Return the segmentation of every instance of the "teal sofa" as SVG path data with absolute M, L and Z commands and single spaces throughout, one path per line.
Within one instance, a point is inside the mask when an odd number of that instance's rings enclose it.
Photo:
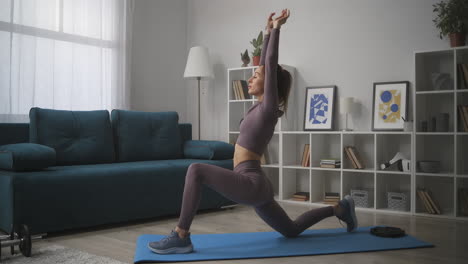
M 70 111 L 33 108 L 30 111 L 30 123 L 0 123 L 0 196 L 0 229 L 9 233 L 13 224 L 27 224 L 32 234 L 46 233 L 86 227 L 173 215 L 177 217 L 180 212 L 186 172 L 192 163 L 206 163 L 232 170 L 234 147 L 226 142 L 203 140 L 191 140 L 191 123 L 178 123 L 178 112 L 159 112 L 155 113 L 123 110 L 114 110 L 109 114 L 108 110 L 86 111 Z M 235 204 L 220 194 L 204 186 L 199 209 L 212 209 Z

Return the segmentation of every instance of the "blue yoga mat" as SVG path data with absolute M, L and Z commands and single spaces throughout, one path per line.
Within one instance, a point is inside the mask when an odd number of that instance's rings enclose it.
M 168 262 L 191 261 L 260 258 L 314 255 L 389 250 L 414 248 L 433 247 L 433 245 L 417 239 L 409 235 L 398 238 L 388 238 L 378 237 L 370 234 L 371 227 L 359 227 L 355 232 L 349 233 L 343 228 L 334 229 L 306 230 L 299 236 L 295 238 L 286 238 L 277 232 L 228 233 L 224 234 L 192 234 L 191 238 L 194 246 L 194 252 L 187 254 L 174 254 L 162 255 L 156 254 L 149 250 L 147 246 L 148 242 L 160 240 L 166 235 L 153 235 L 149 234 L 141 235 L 137 240 L 136 251 L 134 259 L 134 263 L 157 262 Z

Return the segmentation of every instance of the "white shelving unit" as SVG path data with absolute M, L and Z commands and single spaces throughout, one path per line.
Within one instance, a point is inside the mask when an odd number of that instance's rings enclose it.
M 457 105 L 468 105 L 468 89 L 461 89 L 460 84 L 461 77 L 457 71 L 457 64 L 468 64 L 468 46 L 441 50 L 423 51 L 415 52 L 415 87 L 413 97 L 415 101 L 414 106 L 414 129 L 416 139 L 414 149 L 416 155 L 415 160 L 434 160 L 440 162 L 440 173 L 430 173 L 422 172 L 418 165 L 415 169 L 415 187 L 429 189 L 442 210 L 440 215 L 427 214 L 424 206 L 419 197 L 413 197 L 416 201 L 415 211 L 416 215 L 432 216 L 468 220 L 468 215 L 462 215 L 458 205 L 458 188 L 468 188 L 468 133 L 463 130 L 463 124 L 459 122 L 459 116 Z M 448 113 L 449 117 L 448 131 L 434 130 L 431 124 L 433 118 L 440 113 Z M 445 74 L 449 77 L 446 85 L 438 86 L 433 81 L 435 74 Z M 422 120 L 427 122 L 427 131 L 423 131 Z
M 325 192 L 338 192 L 342 198 L 353 189 L 368 189 L 370 196 L 368 208 L 357 208 L 357 210 L 448 218 L 460 220 L 468 220 L 468 216 L 461 215 L 457 202 L 457 190 L 462 187 L 468 189 L 468 132 L 464 132 L 458 123 L 457 104 L 468 105 L 468 89 L 459 90 L 456 81 L 447 90 L 435 90 L 432 84 L 431 77 L 433 72 L 448 73 L 454 81 L 458 78 L 456 68 L 457 63 L 468 63 L 468 47 L 444 50 L 415 52 L 415 74 L 414 87 L 411 91 L 410 105 L 414 122 L 413 132 L 359 131 L 303 131 L 301 116 L 304 110 L 298 107 L 303 96 L 296 86 L 291 89 L 297 92 L 290 94 L 288 113 L 279 119 L 272 139 L 267 148 L 270 163 L 261 165 L 275 187 L 275 198 L 279 201 L 298 204 L 328 206 L 322 202 Z M 233 80 L 248 80 L 257 67 L 228 68 L 228 103 L 229 141 L 234 145 L 239 133 L 239 122 L 257 99 L 243 100 L 235 100 L 232 85 Z M 421 131 L 420 121 L 443 112 L 449 114 L 449 131 Z M 391 170 L 380 170 L 380 164 L 391 159 L 399 151 L 412 160 L 412 167 L 410 172 L 397 171 L 393 165 Z M 423 187 L 429 189 L 442 210 L 442 215 L 425 213 L 425 209 L 418 196 L 416 190 Z M 387 192 L 405 193 L 409 199 L 405 210 L 398 211 L 388 209 Z M 365 165 L 365 169 L 354 169 L 343 150 L 346 145 L 355 145 Z M 419 170 L 415 161 L 428 159 L 441 161 L 441 173 L 424 173 Z M 341 168 L 320 168 L 320 159 L 337 157 L 342 161 Z M 300 166 L 304 144 L 310 144 L 311 150 L 310 167 Z M 309 192 L 311 198 L 305 202 L 291 200 L 292 195 L 298 191 Z M 294 80 L 295 69 L 289 66 L 281 65 L 291 72 Z
M 399 211 L 389 210 L 387 204 L 387 192 L 405 192 L 408 198 L 412 197 L 413 183 L 412 172 L 403 172 L 395 170 L 380 170 L 380 164 L 392 158 L 398 150 L 414 161 L 412 148 L 413 132 L 349 131 L 302 131 L 302 122 L 297 118 L 304 109 L 297 108 L 301 91 L 290 94 L 287 114 L 279 119 L 272 139 L 267 148 L 269 163 L 261 166 L 270 178 L 275 188 L 275 200 L 305 205 L 310 204 L 328 206 L 322 202 L 325 192 L 339 192 L 342 198 L 353 189 L 366 189 L 370 190 L 369 208 L 357 208 L 360 210 L 377 211 L 408 214 L 413 212 L 414 206 L 409 199 L 407 210 Z M 233 80 L 248 80 L 257 67 L 246 67 L 244 68 L 230 68 L 227 73 L 228 101 L 229 142 L 234 144 L 239 134 L 239 122 L 256 100 L 256 98 L 248 100 L 235 100 L 232 84 Z M 365 169 L 354 169 L 342 149 L 348 145 L 355 145 L 365 164 Z M 339 158 L 342 162 L 341 168 L 320 168 L 320 159 L 331 157 Z M 304 144 L 310 144 L 311 148 L 310 167 L 302 167 L 301 162 Z M 305 202 L 291 200 L 292 195 L 298 191 L 309 192 L 310 200 Z M 282 64 L 282 66 L 288 69 L 294 77 L 294 68 Z M 297 91 L 296 87 L 291 89 Z

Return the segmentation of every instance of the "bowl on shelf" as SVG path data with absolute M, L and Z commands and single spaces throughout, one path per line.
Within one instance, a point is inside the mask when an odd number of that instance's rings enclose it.
M 417 161 L 418 171 L 426 173 L 436 173 L 440 172 L 440 161 L 430 160 Z

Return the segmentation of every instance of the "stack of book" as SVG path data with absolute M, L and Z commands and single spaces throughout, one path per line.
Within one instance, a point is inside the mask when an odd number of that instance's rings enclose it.
M 309 144 L 305 144 L 304 147 L 302 157 L 301 165 L 304 167 L 310 167 L 310 146 Z
M 468 64 L 457 64 L 457 74 L 459 77 L 459 81 L 458 85 L 459 89 L 468 89 Z
M 322 159 L 320 163 L 320 167 L 325 168 L 340 168 L 341 166 L 341 161 L 339 159 L 333 158 L 335 159 Z
M 466 188 L 460 188 L 458 192 L 458 198 L 459 214 L 463 216 L 468 216 L 468 189 Z
M 298 192 L 294 193 L 294 194 L 292 198 L 292 200 L 297 201 L 308 201 L 309 199 L 309 193 L 307 192 Z
M 323 203 L 333 205 L 338 204 L 339 199 L 340 201 L 340 197 L 339 193 L 333 192 L 325 192 L 325 197 L 323 201 Z
M 251 99 L 251 97 L 248 93 L 248 86 L 247 81 L 243 80 L 233 80 L 232 83 L 233 90 L 235 97 L 236 100 Z
M 463 127 L 464 132 L 468 132 L 468 105 L 460 105 L 456 106 L 458 107 L 460 126 L 461 127 Z
M 354 169 L 364 169 L 365 167 L 365 165 L 359 154 L 357 150 L 354 146 L 345 146 L 344 150 Z
M 433 197 L 429 191 L 423 188 L 421 188 L 417 190 L 418 195 L 424 206 L 426 210 L 429 214 L 441 214 L 441 212 L 440 208 L 433 198 Z

